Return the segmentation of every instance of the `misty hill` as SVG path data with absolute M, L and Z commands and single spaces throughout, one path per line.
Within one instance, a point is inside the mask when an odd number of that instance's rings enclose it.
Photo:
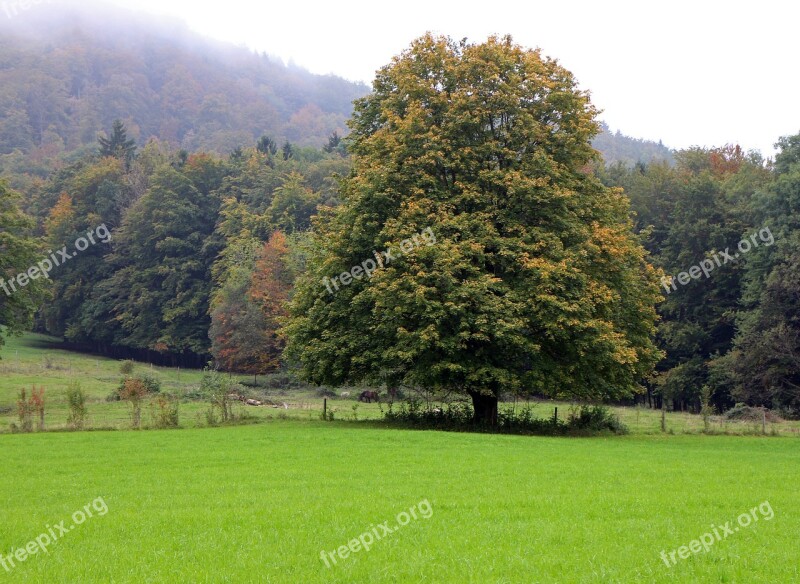
M 261 135 L 269 135 L 279 144 L 287 140 L 302 146 L 322 146 L 332 132 L 346 133 L 346 121 L 352 110 L 352 100 L 369 92 L 369 87 L 333 76 L 320 76 L 244 48 L 207 39 L 190 31 L 183 23 L 99 4 L 68 5 L 43 3 L 8 17 L 0 16 L 0 173 L 17 177 L 26 174 L 45 176 L 61 163 L 96 147 L 97 134 L 108 131 L 115 119 L 121 119 L 140 146 L 153 136 L 188 151 L 206 150 L 225 155 L 238 147 L 253 145 Z M 606 125 L 594 143 L 609 164 L 620 160 L 627 164 L 658 159 L 671 160 L 671 152 L 664 145 L 610 133 Z
M 238 146 L 251 145 L 264 133 L 277 141 L 310 146 L 321 146 L 333 131 L 343 132 L 352 108 L 351 101 L 369 91 L 369 87 L 332 76 L 320 76 L 244 48 L 209 40 L 191 32 L 179 21 L 166 20 L 106 6 L 41 4 L 10 18 L 0 17 L 0 155 L 7 170 L 37 170 L 21 168 L 23 154 L 33 164 L 96 144 L 98 134 L 109 129 L 115 119 L 120 118 L 140 144 L 153 136 L 190 151 L 202 149 L 227 154 Z
M 663 161 L 673 164 L 674 160 L 672 151 L 661 143 L 647 140 L 634 138 L 624 135 L 620 131 L 612 132 L 606 123 L 601 123 L 602 133 L 595 138 L 592 145 L 601 152 L 607 165 L 611 165 L 620 162 L 627 166 L 631 166 L 639 162 L 647 164 L 652 162 Z

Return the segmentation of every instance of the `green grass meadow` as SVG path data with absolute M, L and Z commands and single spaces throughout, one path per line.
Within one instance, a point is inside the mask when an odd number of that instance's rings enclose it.
M 37 334 L 27 334 L 21 337 L 6 338 L 6 343 L 0 350 L 0 433 L 9 432 L 12 423 L 17 422 L 16 403 L 21 389 L 31 390 L 33 386 L 45 388 L 46 404 L 46 430 L 66 430 L 68 413 L 64 393 L 71 382 L 78 381 L 88 396 L 88 428 L 125 430 L 130 427 L 129 409 L 126 403 L 106 401 L 106 397 L 120 385 L 120 361 L 64 350 L 57 339 Z M 255 390 L 254 397 L 270 399 L 280 407 L 252 407 L 236 404 L 236 411 L 256 421 L 279 419 L 319 420 L 323 409 L 323 399 L 310 387 L 288 390 L 262 385 Z M 137 364 L 135 374 L 143 372 L 158 378 L 162 384 L 162 391 L 182 396 L 197 389 L 203 374 L 199 371 Z M 328 408 L 340 421 L 362 421 L 382 418 L 381 405 L 358 403 L 355 398 L 363 388 L 344 388 L 336 391 L 350 391 L 350 399 L 328 399 Z M 661 434 L 661 412 L 647 408 L 617 407 L 613 410 L 634 434 Z M 679 412 L 666 412 L 667 431 L 678 434 L 702 432 L 705 424 L 700 416 Z M 550 418 L 558 406 L 561 418 L 569 414 L 571 404 L 548 401 L 528 402 L 504 402 L 503 408 L 532 407 L 538 418 Z M 185 399 L 181 404 L 180 423 L 183 428 L 205 426 L 206 403 Z M 713 417 L 710 423 L 710 432 L 733 434 L 758 434 L 762 432 L 761 424 L 724 421 L 721 417 Z M 800 421 L 784 421 L 767 425 L 767 434 L 800 437 Z M 143 428 L 152 425 L 151 408 L 145 405 L 142 418 Z M 252 383 L 251 376 L 232 376 L 238 381 Z M 267 384 L 263 376 L 258 383 Z
M 52 526 L 101 496 L 109 509 L 106 515 L 93 517 L 52 545 L 48 554 L 32 556 L 8 573 L 0 572 L 0 581 L 17 582 L 787 582 L 800 581 L 800 512 L 796 500 L 800 455 L 794 438 L 698 436 L 567 439 L 388 430 L 319 422 L 277 421 L 254 426 L 176 431 L 59 433 L 2 436 L 5 477 L 0 492 L 4 515 L 0 547 L 7 555 Z M 675 549 L 768 500 L 775 518 L 760 521 L 668 569 L 658 553 Z M 420 518 L 327 569 L 319 556 L 322 550 L 335 550 L 363 533 L 426 499 L 434 510 L 428 519 Z
M 338 409 L 335 423 L 319 421 L 320 400 L 311 395 L 285 395 L 292 409 L 253 408 L 258 424 L 212 428 L 195 428 L 202 403 L 183 404 L 181 430 L 125 431 L 126 405 L 103 401 L 119 380 L 118 362 L 60 351 L 31 334 L 6 344 L 0 364 L 0 406 L 12 406 L 19 388 L 44 385 L 50 397 L 47 427 L 62 429 L 67 411 L 57 396 L 75 376 L 92 397 L 89 407 L 97 427 L 115 427 L 115 431 L 8 433 L 13 411 L 0 417 L 6 431 L 0 438 L 4 477 L 0 484 L 0 554 L 7 558 L 62 521 L 73 526 L 73 514 L 101 497 L 108 510 L 63 533 L 54 544 L 6 570 L 0 564 L 0 583 L 321 582 L 586 583 L 639 582 L 778 583 L 800 582 L 799 510 L 800 444 L 790 423 L 781 424 L 776 436 L 705 435 L 698 417 L 675 413 L 668 420 L 674 434 L 658 433 L 658 412 L 621 407 L 618 412 L 634 431 L 626 437 L 559 438 L 418 431 L 384 428 L 369 420 L 380 413 L 375 405 L 358 406 L 353 420 L 352 400 L 331 400 L 328 405 Z M 661 557 L 767 501 L 774 513 L 667 568 Z M 334 551 L 385 522 L 397 528 L 398 515 L 424 501 L 430 503 L 430 517 L 419 517 L 327 568 L 319 553 Z M 199 372 L 156 369 L 165 387 L 186 392 L 199 382 Z M 552 413 L 552 404 L 540 403 L 543 416 Z M 47 355 L 50 367 L 36 365 Z

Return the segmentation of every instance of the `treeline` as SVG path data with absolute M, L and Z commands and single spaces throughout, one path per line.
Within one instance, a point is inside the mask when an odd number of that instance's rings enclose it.
M 41 259 L 64 247 L 70 257 L 51 271 L 50 299 L 43 303 L 36 316 L 36 329 L 62 338 L 76 346 L 105 354 L 194 367 L 205 365 L 211 353 L 225 369 L 258 373 L 277 367 L 281 343 L 274 333 L 295 270 L 302 266 L 305 234 L 318 208 L 337 204 L 336 175 L 348 173 L 349 162 L 335 133 L 324 149 L 302 148 L 263 137 L 255 147 L 236 150 L 227 158 L 175 150 L 153 140 L 138 153 L 120 123 L 108 139 L 101 143 L 99 153 L 68 166 L 31 191 L 24 207 L 36 220 Z M 75 247 L 73 242 L 108 230 L 110 242 L 95 236 L 96 244 Z M 35 264 L 29 250 L 17 264 L 18 273 Z M 5 269 L 6 277 L 13 277 L 13 270 Z
M 107 354 L 189 366 L 201 366 L 212 356 L 222 369 L 253 373 L 270 372 L 282 364 L 284 341 L 279 333 L 294 283 L 312 254 L 321 254 L 309 232 L 312 216 L 339 204 L 336 175 L 347 175 L 351 163 L 337 134 L 323 149 L 303 148 L 264 137 L 253 147 L 236 150 L 227 157 L 176 150 L 155 139 L 138 151 L 119 124 L 93 155 L 73 163 L 27 191 L 24 201 L 5 186 L 0 191 L 0 276 L 8 279 L 103 225 L 111 235 L 111 242 L 91 245 L 52 271 L 49 291 L 40 279 L 10 297 L 0 292 L 0 320 L 12 330 L 25 330 L 34 311 L 36 328 L 82 347 Z M 621 186 L 630 198 L 635 228 L 656 267 L 664 271 L 657 341 L 664 355 L 641 400 L 658 407 L 662 402 L 681 410 L 727 409 L 739 402 L 800 414 L 800 243 L 796 224 L 800 221 L 800 135 L 780 140 L 780 151 L 773 162 L 738 147 L 684 150 L 675 154 L 675 163 L 597 165 L 595 172 L 607 186 Z
M 661 317 L 657 341 L 665 354 L 648 386 L 648 401 L 665 399 L 677 409 L 699 411 L 704 408 L 726 410 L 738 402 L 781 409 L 792 415 L 800 414 L 800 297 L 797 293 L 800 274 L 800 251 L 797 228 L 800 216 L 800 136 L 781 139 L 774 163 L 734 145 L 715 149 L 694 148 L 675 153 L 675 167 L 664 162 L 629 166 L 620 163 L 597 169 L 606 185 L 624 187 L 635 213 L 635 225 L 655 265 L 663 269 L 667 278 L 662 289 L 666 299 L 657 306 Z

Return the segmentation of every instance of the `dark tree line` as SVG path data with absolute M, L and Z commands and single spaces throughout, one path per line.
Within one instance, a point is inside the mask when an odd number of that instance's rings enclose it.
M 318 207 L 337 204 L 334 175 L 348 173 L 349 161 L 338 153 L 288 145 L 283 149 L 268 147 L 275 142 L 266 137 L 259 141 L 260 148 L 238 149 L 226 159 L 211 154 L 178 152 L 155 140 L 136 153 L 123 124 L 116 124 L 109 138 L 100 139 L 97 153 L 67 167 L 29 193 L 26 209 L 38 221 L 29 223 L 31 238 L 37 223 L 40 236 L 28 244 L 41 250 L 61 248 L 102 224 L 109 229 L 111 241 L 90 246 L 51 272 L 50 299 L 37 307 L 37 328 L 84 349 L 121 357 L 132 357 L 160 363 L 201 366 L 212 356 L 229 369 L 259 373 L 279 366 L 282 343 L 274 333 L 295 265 L 300 261 L 303 237 Z
M 739 402 L 782 409 L 792 414 L 800 414 L 800 323 L 797 318 L 798 224 L 800 200 L 800 135 L 780 140 L 780 151 L 774 161 L 766 161 L 759 154 L 744 152 L 738 145 L 712 149 L 695 148 L 675 153 L 675 166 L 664 163 L 607 166 L 598 172 L 606 184 L 623 187 L 632 201 L 636 228 L 642 236 L 654 263 L 672 276 L 725 252 L 740 256 L 715 267 L 708 277 L 692 278 L 688 284 L 663 289 L 666 298 L 659 306 L 660 322 L 657 339 L 666 354 L 649 384 L 650 400 L 667 399 L 675 408 L 699 411 L 705 402 L 722 411 Z M 749 250 L 742 254 L 737 245 L 744 240 L 750 241 Z

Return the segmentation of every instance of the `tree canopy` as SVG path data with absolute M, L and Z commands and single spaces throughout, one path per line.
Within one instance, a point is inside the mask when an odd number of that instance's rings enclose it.
M 46 296 L 48 289 L 41 272 L 35 278 L 26 276 L 30 269 L 37 267 L 37 263 L 43 255 L 40 244 L 36 240 L 31 231 L 34 225 L 34 221 L 22 213 L 18 208 L 19 195 L 8 188 L 5 182 L 0 179 L 0 345 L 4 344 L 2 334 L 18 334 L 30 328 L 32 324 L 34 315 Z M 26 284 L 20 282 L 18 276 L 24 274 Z M 8 282 L 13 279 L 13 284 Z
M 290 353 L 300 362 L 304 376 L 318 383 L 399 382 L 464 392 L 472 397 L 477 421 L 495 422 L 499 393 L 527 389 L 552 395 L 591 398 L 618 397 L 632 393 L 660 356 L 652 340 L 655 328 L 655 303 L 659 298 L 657 272 L 646 262 L 646 253 L 631 231 L 628 202 L 620 191 L 604 187 L 588 167 L 597 155 L 589 142 L 598 131 L 595 109 L 567 70 L 538 52 L 517 47 L 508 36 L 473 45 L 427 34 L 378 72 L 372 94 L 356 102 L 350 137 L 354 169 L 341 185 L 342 206 L 321 216 L 316 226 L 318 250 L 296 288 L 287 330 Z M 332 294 L 320 282 L 360 266 L 377 251 L 413 247 L 368 277 L 362 275 Z M 435 244 L 408 246 L 425 229 L 435 236 Z

